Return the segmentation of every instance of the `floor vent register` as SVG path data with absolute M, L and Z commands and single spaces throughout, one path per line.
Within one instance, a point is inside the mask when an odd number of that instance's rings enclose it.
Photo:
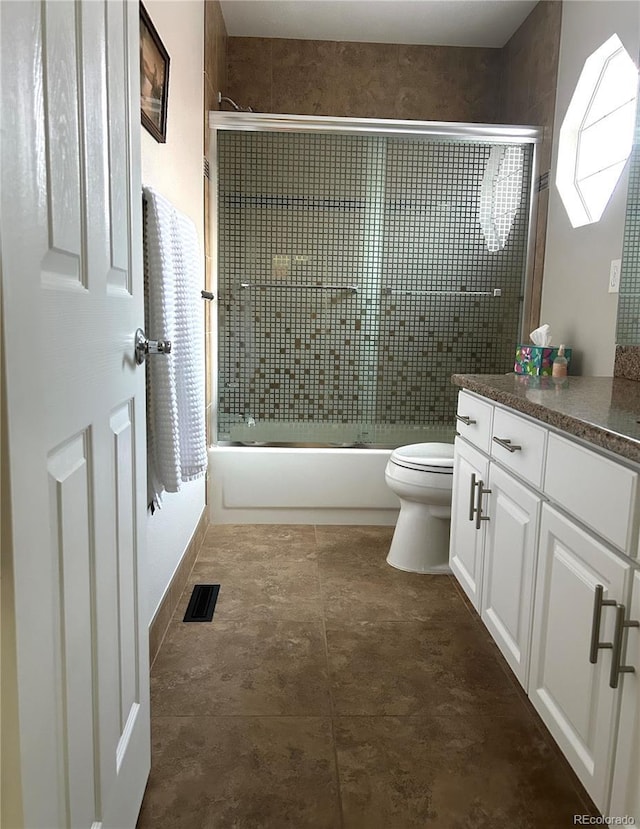
M 212 620 L 220 588 L 220 584 L 199 584 L 195 585 L 183 620 L 185 622 L 211 622 Z

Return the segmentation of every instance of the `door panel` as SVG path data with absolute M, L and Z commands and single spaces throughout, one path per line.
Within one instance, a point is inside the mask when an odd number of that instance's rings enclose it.
M 44 87 L 42 101 L 46 126 L 39 142 L 44 157 L 39 160 L 46 168 L 47 214 L 49 218 L 49 240 L 43 261 L 45 274 L 53 278 L 66 278 L 80 285 L 84 283 L 85 272 L 81 269 L 82 222 L 80 173 L 81 167 L 80 149 L 81 141 L 79 118 L 79 80 L 77 71 L 78 47 L 76 36 L 76 8 L 72 2 L 42 4 L 42 28 L 44 36 L 44 67 L 40 79 Z
M 598 584 L 604 585 L 605 598 L 624 602 L 630 576 L 630 566 L 566 517 L 546 504 L 542 509 L 529 690 L 531 700 L 599 809 L 606 809 L 620 692 L 609 687 L 611 650 L 599 650 L 597 664 L 591 664 L 589 658 L 595 589 Z M 603 606 L 599 642 L 612 642 L 614 615 L 613 608 Z
M 485 527 L 485 521 L 477 530 L 475 519 L 470 518 L 471 502 L 477 505 L 477 488 L 472 486 L 472 475 L 479 481 L 487 482 L 488 474 L 488 460 L 458 436 L 455 443 L 450 550 L 450 566 L 454 574 L 476 609 L 480 608 Z M 486 495 L 482 501 L 486 505 Z
M 490 470 L 490 483 L 491 493 L 487 513 L 489 517 L 484 563 L 482 617 L 498 646 L 521 683 L 526 688 L 528 671 L 534 585 L 534 570 L 537 551 L 537 538 L 540 498 L 492 463 Z
M 640 824 L 640 627 L 629 627 L 627 631 L 626 644 L 622 659 L 623 664 L 635 668 L 634 672 L 624 674 L 621 679 L 622 689 L 620 723 L 610 808 L 608 814 L 613 817 L 632 816 Z M 633 579 L 632 599 L 627 610 L 626 620 L 640 620 L 640 571 L 635 571 Z
M 119 0 L 40 2 L 1 3 L 3 132 L 1 242 L 12 533 L 20 755 L 24 823 L 31 828 L 134 827 L 150 766 L 149 729 L 148 646 L 141 578 L 145 533 L 146 482 L 144 369 L 133 360 L 134 332 L 144 321 L 143 307 L 139 139 L 138 4 Z
M 119 718 L 121 736 L 139 692 L 138 687 L 139 681 L 135 637 L 128 632 L 137 630 L 137 617 L 135 603 L 136 585 L 134 517 L 131 510 L 134 502 L 135 483 L 133 472 L 135 468 L 131 415 L 132 400 L 115 411 L 109 421 L 113 434 L 114 494 L 118 518 L 116 544 L 117 558 L 119 607 L 118 623 L 119 665 Z
M 66 820 L 70 826 L 89 826 L 96 821 L 94 771 L 96 760 L 93 732 L 96 713 L 93 698 L 93 651 L 95 627 L 94 550 L 89 523 L 89 503 L 92 499 L 87 453 L 87 432 L 76 436 L 50 453 L 47 465 L 50 478 L 50 501 L 49 524 L 51 535 L 51 552 L 55 555 L 54 568 L 58 575 L 58 584 L 53 586 L 58 598 L 57 629 L 54 635 L 56 643 L 56 658 L 61 668 L 59 711 L 63 725 L 63 751 L 66 761 L 64 773 Z
M 123 108 L 120 104 L 119 90 L 126 88 L 126 51 L 125 32 L 118 6 L 107 3 L 107 23 L 108 45 L 106 64 L 107 111 L 109 128 L 108 139 L 108 167 L 110 238 L 110 267 L 108 277 L 109 288 L 131 293 L 131 277 L 128 259 L 128 204 L 127 193 L 129 172 L 127 155 L 120 150 L 128 144 L 127 124 L 129 115 L 128 104 Z M 135 120 L 139 117 L 136 111 Z

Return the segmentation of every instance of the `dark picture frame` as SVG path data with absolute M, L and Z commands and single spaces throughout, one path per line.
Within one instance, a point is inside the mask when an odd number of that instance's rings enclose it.
M 166 143 L 166 130 L 170 58 L 143 4 L 140 2 L 140 100 L 142 124 L 158 143 Z

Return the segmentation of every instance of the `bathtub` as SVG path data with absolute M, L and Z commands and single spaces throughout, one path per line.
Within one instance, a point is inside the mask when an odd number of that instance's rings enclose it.
M 427 441 L 454 443 L 455 426 L 407 424 L 281 422 L 266 421 L 234 424 L 229 431 L 230 443 L 214 445 L 209 450 L 209 515 L 212 523 L 274 523 L 395 525 L 399 509 L 399 500 L 385 484 L 384 471 L 392 451 L 397 446 Z
M 300 446 L 296 447 L 217 445 L 209 448 L 209 487 L 208 492 L 209 514 L 212 523 L 239 523 L 344 524 L 395 525 L 400 502 L 385 484 L 384 471 L 392 449 L 364 448 L 343 448 Z

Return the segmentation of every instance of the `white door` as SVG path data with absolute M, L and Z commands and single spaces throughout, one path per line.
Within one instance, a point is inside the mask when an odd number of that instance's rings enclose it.
M 622 663 L 635 669 L 633 673 L 624 673 L 621 678 L 621 707 L 618 743 L 615 764 L 611 802 L 608 814 L 613 817 L 632 816 L 635 820 L 636 824 L 640 824 L 640 627 L 628 627 L 626 646 L 623 650 Z M 635 571 L 633 579 L 632 599 L 625 615 L 626 620 L 640 621 L 640 571 Z
M 480 610 L 484 542 L 486 521 L 477 521 L 477 510 L 479 499 L 483 510 L 486 506 L 487 496 L 481 494 L 480 487 L 488 488 L 487 480 L 489 463 L 486 457 L 458 437 L 455 441 L 450 548 L 449 564 L 454 574 L 476 609 Z
M 487 511 L 489 517 L 484 558 L 482 600 L 482 618 L 508 663 L 521 683 L 526 689 L 529 662 L 531 627 L 540 497 L 492 463 L 489 476 L 491 491 Z
M 0 222 L 11 501 L 12 549 L 19 753 L 23 823 L 30 829 L 134 828 L 150 764 L 147 629 L 140 580 L 144 550 L 145 486 L 144 370 L 133 361 L 134 331 L 143 324 L 139 134 L 138 4 L 116 0 L 76 3 L 65 0 L 42 2 L 0 3 L 2 30 L 2 210 Z
M 596 665 L 589 662 L 596 586 L 603 585 L 605 599 L 625 603 L 631 567 L 600 542 L 545 503 L 542 509 L 529 686 L 529 697 L 583 784 L 598 807 L 604 811 L 607 806 L 620 692 L 609 687 L 612 649 L 598 649 Z M 613 641 L 615 607 L 603 606 L 598 641 L 605 644 Z

